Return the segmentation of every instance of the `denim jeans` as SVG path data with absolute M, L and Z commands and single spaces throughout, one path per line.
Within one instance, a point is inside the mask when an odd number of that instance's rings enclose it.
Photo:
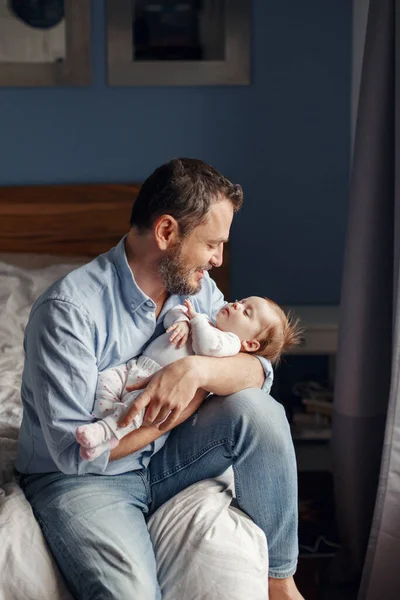
M 298 552 L 297 533 L 297 482 L 295 457 L 289 428 L 283 407 L 261 390 L 248 389 L 226 397 L 210 397 L 193 416 L 172 431 L 164 446 L 151 460 L 149 468 L 113 476 L 97 475 L 74 476 L 55 473 L 21 476 L 21 484 L 68 586 L 77 599 L 96 600 L 134 598 L 142 600 L 152 600 L 161 598 L 157 580 L 154 554 L 145 521 L 158 507 L 183 489 L 200 480 L 220 475 L 233 464 L 237 503 L 267 535 L 270 563 L 270 577 L 286 578 L 295 572 Z

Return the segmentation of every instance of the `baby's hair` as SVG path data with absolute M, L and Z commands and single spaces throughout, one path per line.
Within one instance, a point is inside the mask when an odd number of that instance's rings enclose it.
M 272 364 L 277 365 L 280 361 L 282 354 L 289 349 L 301 343 L 302 335 L 304 330 L 300 326 L 300 320 L 290 311 L 286 314 L 278 304 L 268 298 L 264 298 L 275 312 L 279 320 L 274 322 L 268 326 L 259 334 L 258 339 L 260 346 L 256 353 L 270 360 Z

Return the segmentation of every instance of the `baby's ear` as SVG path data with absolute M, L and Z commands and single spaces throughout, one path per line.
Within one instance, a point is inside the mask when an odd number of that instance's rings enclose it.
M 259 349 L 260 345 L 260 343 L 256 340 L 249 340 L 245 341 L 241 341 L 241 350 L 245 352 L 255 352 Z

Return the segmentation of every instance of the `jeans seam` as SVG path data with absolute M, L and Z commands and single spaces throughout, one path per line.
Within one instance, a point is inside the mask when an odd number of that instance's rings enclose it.
M 152 501 L 152 497 L 151 488 L 148 479 L 141 470 L 136 471 L 142 480 L 146 491 L 147 497 L 147 507 L 149 507 Z
M 166 471 L 155 477 L 150 479 L 150 486 L 178 472 L 187 466 L 195 462 L 200 458 L 215 448 L 227 442 L 232 442 L 231 438 L 223 438 L 213 442 L 206 447 L 190 458 L 185 460 L 177 465 L 173 468 Z

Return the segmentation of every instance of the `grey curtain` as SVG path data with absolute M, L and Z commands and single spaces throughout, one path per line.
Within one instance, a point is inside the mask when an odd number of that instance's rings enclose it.
M 371 0 L 368 19 L 355 138 L 348 225 L 342 292 L 332 440 L 337 517 L 343 548 L 340 558 L 343 578 L 356 582 L 359 600 L 398 600 L 400 596 L 400 325 L 399 257 L 400 239 L 400 194 L 398 170 L 400 139 L 396 115 L 398 110 L 400 62 L 398 38 L 400 34 L 400 2 L 396 0 Z

